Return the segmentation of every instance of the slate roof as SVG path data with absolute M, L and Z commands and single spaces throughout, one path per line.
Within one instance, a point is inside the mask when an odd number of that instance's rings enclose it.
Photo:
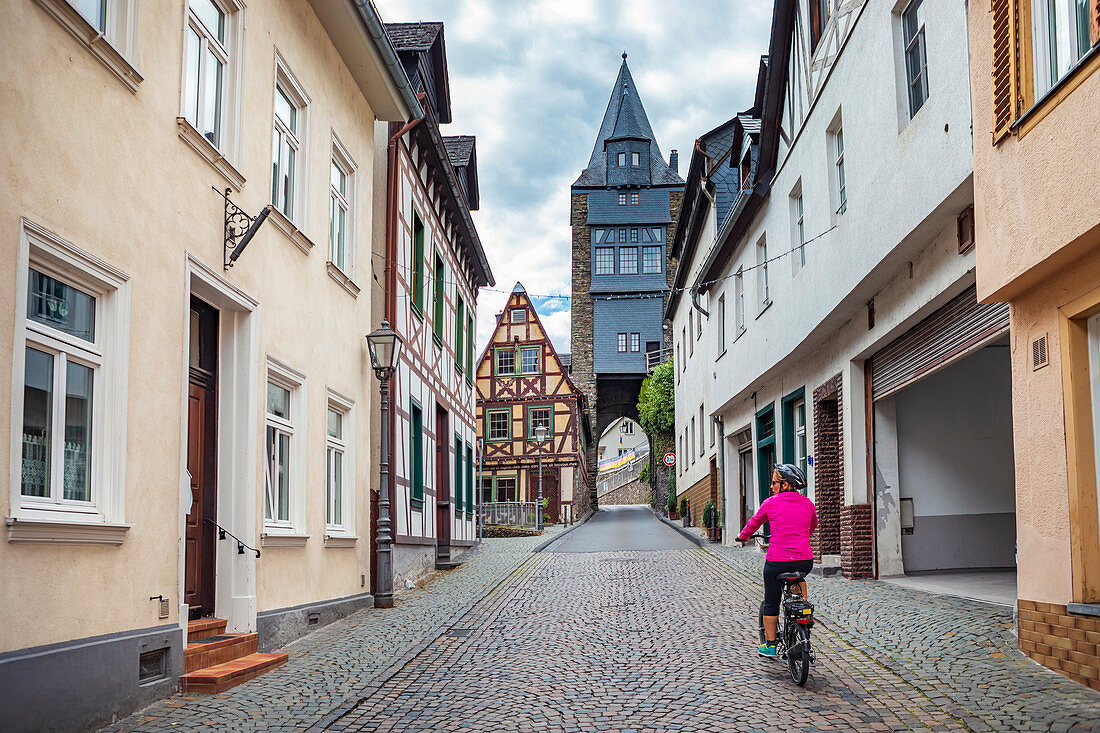
M 415 22 L 413 23 L 389 23 L 385 24 L 386 31 L 393 46 L 399 51 L 421 51 L 430 49 L 432 45 L 443 28 L 443 22 Z
M 457 136 L 444 136 L 443 140 L 452 165 L 456 168 L 469 165 L 470 160 L 475 147 L 476 137 L 469 135 L 461 135 Z
M 648 140 L 650 144 L 651 177 L 653 185 L 682 185 L 685 181 L 668 166 L 659 148 L 628 66 L 625 55 L 614 85 L 588 165 L 573 186 L 606 186 L 607 166 L 605 144 L 610 141 L 624 139 L 635 139 Z

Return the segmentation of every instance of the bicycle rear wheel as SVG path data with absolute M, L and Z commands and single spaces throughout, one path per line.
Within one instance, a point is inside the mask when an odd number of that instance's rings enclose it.
M 765 634 L 763 618 L 763 603 L 762 601 L 759 607 L 758 626 L 759 632 L 758 630 L 759 643 L 761 646 L 765 644 Z
M 810 649 L 809 630 L 801 624 L 794 623 L 795 628 L 790 630 L 790 643 L 787 652 L 787 663 L 792 680 L 799 686 L 804 686 L 808 678 L 810 663 Z

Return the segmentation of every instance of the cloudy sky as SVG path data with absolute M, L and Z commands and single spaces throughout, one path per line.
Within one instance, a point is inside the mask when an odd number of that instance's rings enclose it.
M 374 0 L 385 22 L 444 21 L 454 122 L 444 127 L 444 135 L 476 134 L 481 207 L 473 216 L 497 282 L 495 288 L 482 290 L 478 302 L 477 346 L 483 347 L 508 294 L 518 279 L 534 298 L 539 314 L 559 351 L 569 352 L 570 254 L 569 187 L 586 165 L 625 50 L 629 54 L 628 63 L 664 156 L 678 148 L 681 175 L 685 175 L 695 138 L 751 105 L 759 58 L 766 51 L 772 3 L 768 0 L 632 0 L 628 3 L 608 0 Z

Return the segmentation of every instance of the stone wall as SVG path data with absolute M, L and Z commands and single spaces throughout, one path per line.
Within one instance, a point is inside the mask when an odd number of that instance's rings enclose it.
M 839 373 L 813 391 L 814 445 L 814 497 L 819 520 L 819 525 L 812 543 L 818 560 L 823 555 L 835 555 L 841 553 L 841 513 L 844 497 L 843 454 L 841 447 L 842 433 L 842 378 Z
M 644 482 L 639 479 L 627 483 L 617 488 L 608 491 L 600 495 L 599 500 L 601 506 L 640 504 L 649 505 L 652 495 L 648 482 Z
M 595 488 L 598 463 L 597 451 L 599 434 L 596 430 L 596 409 L 597 401 L 596 384 L 593 368 L 593 301 L 588 293 L 591 281 L 591 235 L 587 224 L 588 202 L 587 193 L 573 193 L 570 198 L 570 221 L 572 230 L 571 319 L 571 378 L 574 384 L 586 397 L 593 439 L 587 447 L 586 456 L 589 475 L 587 481 L 577 483 L 585 488 L 574 495 L 574 505 L 576 516 L 580 517 L 596 506 Z

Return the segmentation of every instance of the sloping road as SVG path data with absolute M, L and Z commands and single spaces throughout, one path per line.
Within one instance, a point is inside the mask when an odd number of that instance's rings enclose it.
M 582 553 L 616 551 L 661 551 L 694 549 L 696 545 L 656 518 L 647 506 L 641 505 L 626 505 L 603 508 L 586 523 L 547 548 L 546 552 L 565 553 Z

